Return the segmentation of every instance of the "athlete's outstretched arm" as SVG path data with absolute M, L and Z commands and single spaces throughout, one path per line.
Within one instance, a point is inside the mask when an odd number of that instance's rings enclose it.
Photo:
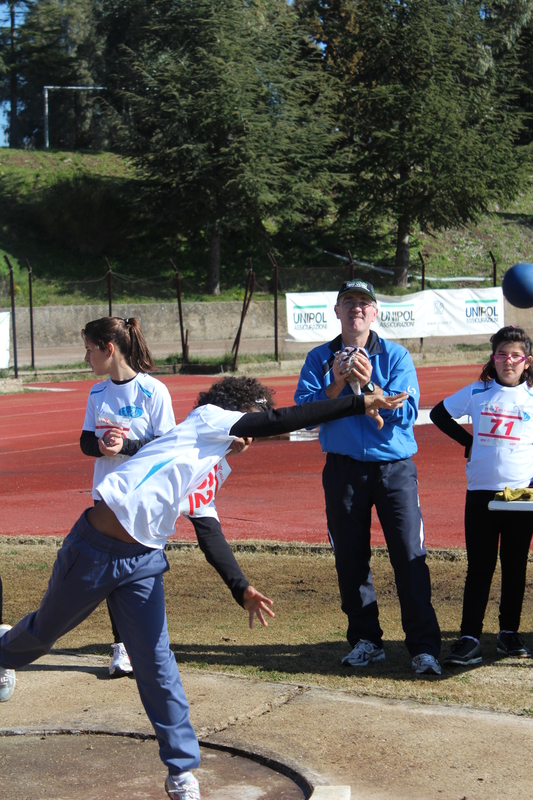
M 303 428 L 314 427 L 323 423 L 353 415 L 362 414 L 381 409 L 395 409 L 401 407 L 408 397 L 407 392 L 392 396 L 356 395 L 312 402 L 300 405 L 244 414 L 231 428 L 230 435 L 245 438 L 279 435 Z

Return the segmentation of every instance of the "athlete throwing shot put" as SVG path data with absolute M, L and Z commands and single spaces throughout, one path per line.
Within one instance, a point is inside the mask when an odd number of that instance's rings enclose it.
M 272 391 L 254 379 L 228 377 L 199 394 L 197 406 L 176 428 L 142 447 L 137 454 L 105 477 L 98 487 L 102 502 L 84 512 L 64 541 L 39 609 L 24 618 L 0 638 L 0 676 L 32 662 L 50 651 L 57 639 L 81 623 L 101 602 L 107 598 L 130 656 L 141 699 L 158 739 L 160 756 L 168 771 L 165 787 L 171 800 L 200 800 L 198 782 L 190 771 L 199 765 L 200 755 L 176 661 L 169 644 L 162 575 L 169 569 L 163 547 L 174 529 L 181 501 L 202 483 L 208 473 L 231 450 L 244 453 L 255 437 L 277 435 L 342 417 L 401 407 L 408 396 L 404 393 L 393 396 L 350 396 L 296 407 L 273 409 Z M 250 614 L 273 616 L 271 600 L 257 595 L 246 602 Z

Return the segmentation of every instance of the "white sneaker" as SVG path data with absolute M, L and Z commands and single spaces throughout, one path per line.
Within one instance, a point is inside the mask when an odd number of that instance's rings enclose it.
M 0 667 L 0 702 L 6 702 L 11 698 L 14 692 L 16 683 L 15 670 Z M 0 625 L 0 637 L 9 630 L 12 629 L 10 625 L 2 624 L 4 625 Z
M 436 658 L 429 654 L 423 653 L 412 658 L 412 666 L 417 675 L 441 675 L 442 670 Z
M 117 643 L 112 644 L 113 654 L 112 660 L 109 669 L 109 673 L 110 677 L 115 678 L 122 677 L 133 672 L 129 656 L 123 644 L 124 643 Z
M 385 653 L 383 648 L 377 646 L 371 641 L 364 639 L 360 639 L 350 653 L 342 659 L 342 665 L 347 666 L 365 666 L 373 662 L 380 661 L 385 659 Z
M 197 780 L 189 770 L 174 776 L 168 775 L 165 782 L 165 789 L 168 795 L 171 800 L 201 800 L 199 785 Z

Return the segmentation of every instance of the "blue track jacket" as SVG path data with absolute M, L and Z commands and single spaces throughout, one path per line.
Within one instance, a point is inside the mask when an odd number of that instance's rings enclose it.
M 382 409 L 380 413 L 384 421 L 384 427 L 379 431 L 375 421 L 370 416 L 354 416 L 321 424 L 319 438 L 323 451 L 345 455 L 360 461 L 397 461 L 411 456 L 418 451 L 412 427 L 418 415 L 419 389 L 416 371 L 410 353 L 401 345 L 378 337 L 375 331 L 370 331 L 366 349 L 373 368 L 371 380 L 383 389 L 384 394 L 391 395 L 406 391 L 410 395 L 403 407 L 395 411 Z M 331 369 L 335 353 L 342 348 L 342 336 L 338 337 L 332 341 L 319 346 L 309 352 L 301 372 L 295 396 L 296 405 L 326 399 L 325 389 L 332 381 Z M 340 396 L 351 393 L 352 389 L 347 385 Z

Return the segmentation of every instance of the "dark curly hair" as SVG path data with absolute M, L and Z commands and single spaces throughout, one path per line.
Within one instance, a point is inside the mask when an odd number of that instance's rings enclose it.
M 256 379 L 244 376 L 240 377 L 228 376 L 214 383 L 208 391 L 200 392 L 197 399 L 196 406 L 212 404 L 226 410 L 245 412 L 270 409 L 274 407 L 273 391 Z
M 491 338 L 492 352 L 489 360 L 483 367 L 480 376 L 480 381 L 486 382 L 497 377 L 495 368 L 494 355 L 499 347 L 503 344 L 514 343 L 522 345 L 526 356 L 532 355 L 532 343 L 530 338 L 525 331 L 521 328 L 513 326 L 507 326 L 502 328 L 495 334 Z M 533 372 L 530 364 L 528 365 L 522 374 L 520 379 L 520 383 L 527 381 L 528 386 L 533 386 Z

